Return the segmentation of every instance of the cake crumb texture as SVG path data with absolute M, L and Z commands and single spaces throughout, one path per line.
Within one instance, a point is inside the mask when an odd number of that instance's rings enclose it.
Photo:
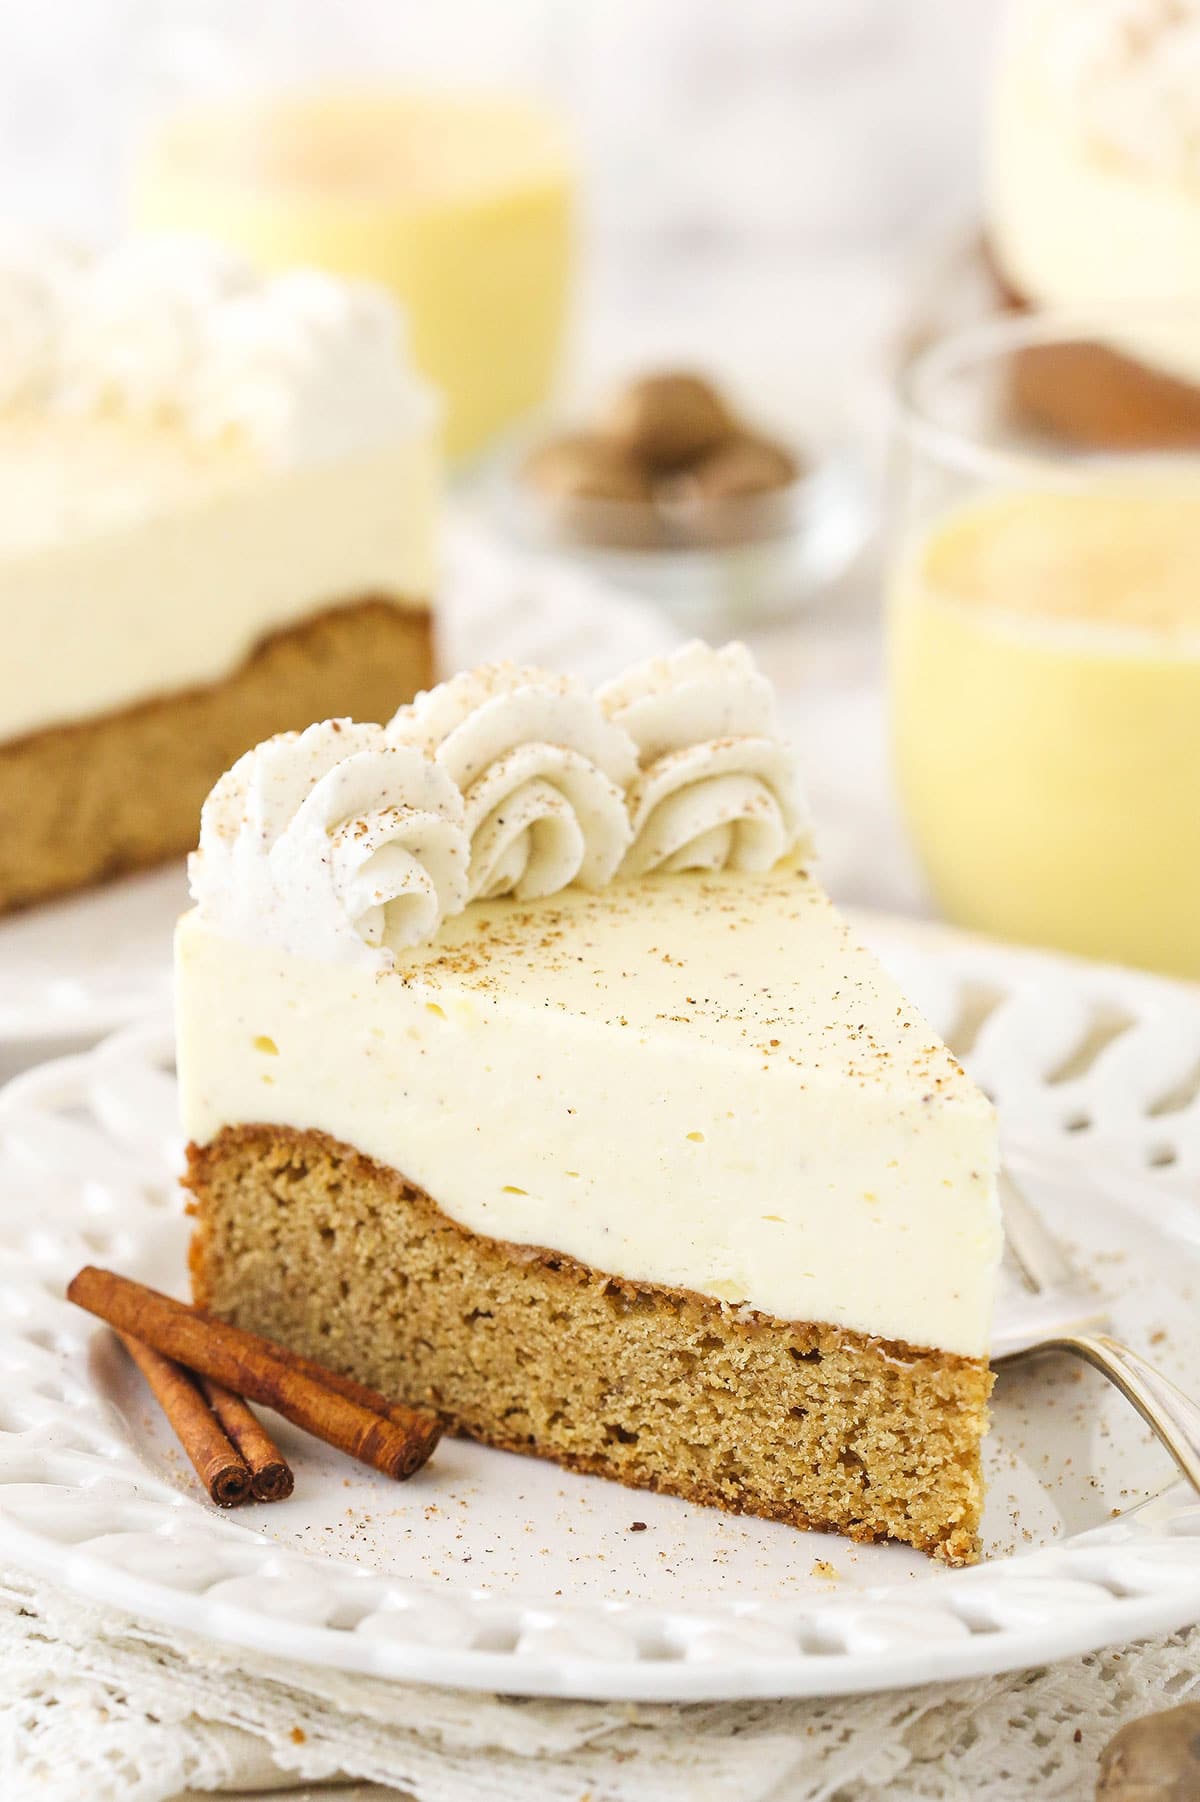
M 263 1125 L 224 1128 L 207 1146 L 189 1148 L 188 1182 L 197 1223 L 190 1256 L 197 1303 L 389 1393 L 442 1410 L 454 1431 L 507 1450 L 541 1455 L 571 1469 L 802 1527 L 835 1529 L 858 1541 L 895 1538 L 957 1565 L 976 1559 L 982 1492 L 979 1451 L 992 1379 L 986 1363 L 814 1324 L 779 1321 L 702 1296 L 610 1277 L 555 1253 L 500 1242 L 462 1229 L 405 1178 L 320 1133 Z
M 218 777 L 249 747 L 281 730 L 302 729 L 313 720 L 346 714 L 367 721 L 385 718 L 433 678 L 433 629 L 429 610 L 371 595 L 324 610 L 265 639 L 242 665 L 221 681 L 0 744 L 0 913 L 183 854 L 194 846 L 201 805 Z

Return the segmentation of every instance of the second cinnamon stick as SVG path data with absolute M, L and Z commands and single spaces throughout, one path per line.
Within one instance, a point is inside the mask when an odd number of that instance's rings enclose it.
M 119 1274 L 87 1265 L 67 1288 L 68 1299 L 183 1365 L 276 1412 L 318 1438 L 400 1481 L 414 1473 L 428 1458 L 444 1431 L 441 1419 L 431 1411 L 388 1401 L 386 1415 L 365 1406 L 347 1390 L 373 1394 L 302 1359 L 290 1359 L 268 1340 L 199 1311 Z
M 235 1507 L 250 1499 L 252 1472 L 188 1372 L 170 1358 L 125 1332 L 118 1332 L 123 1345 L 142 1374 L 213 1502 L 222 1507 Z
M 293 1472 L 264 1428 L 242 1398 L 206 1376 L 198 1375 L 196 1384 L 234 1448 L 248 1466 L 250 1495 L 259 1502 L 285 1501 L 295 1488 Z

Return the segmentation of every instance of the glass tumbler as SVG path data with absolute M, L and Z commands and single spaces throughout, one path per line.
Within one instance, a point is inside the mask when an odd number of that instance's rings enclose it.
M 951 921 L 994 935 L 1200 979 L 1200 309 L 1125 309 L 1067 317 L 1049 313 L 986 321 L 927 347 L 901 377 L 894 481 L 895 521 L 888 599 L 889 679 L 894 765 L 903 812 L 934 897 Z

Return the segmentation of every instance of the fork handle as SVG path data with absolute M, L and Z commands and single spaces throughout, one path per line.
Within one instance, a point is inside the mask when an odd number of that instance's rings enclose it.
M 1104 1374 L 1136 1408 L 1194 1488 L 1200 1493 L 1200 1407 L 1140 1354 L 1107 1335 L 1078 1333 L 1046 1340 L 1039 1349 L 1057 1349 L 1077 1355 Z

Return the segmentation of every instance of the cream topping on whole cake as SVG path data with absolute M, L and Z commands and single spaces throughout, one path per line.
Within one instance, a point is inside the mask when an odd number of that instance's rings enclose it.
M 1014 10 L 993 96 L 987 164 L 987 228 L 999 265 L 1012 286 L 1039 305 L 1200 300 L 1200 4 L 1195 0 L 1021 0 Z M 1122 346 L 1169 373 L 1200 381 L 1200 335 L 1188 318 L 1131 321 L 1119 336 Z
M 461 1225 L 504 1241 L 558 1250 L 611 1275 L 685 1288 L 786 1319 L 815 1320 L 972 1357 L 985 1355 L 999 1242 L 993 1109 L 841 921 L 803 867 L 811 845 L 791 762 L 775 733 L 768 693 L 741 648 L 692 647 L 590 697 L 572 682 L 508 668 L 473 673 L 420 698 L 376 738 L 346 724 L 259 746 L 213 794 L 191 870 L 197 908 L 181 922 L 178 943 L 179 1060 L 186 1131 L 203 1144 L 225 1126 L 261 1122 L 322 1131 L 401 1171 Z M 688 773 L 647 810 L 645 777 L 665 762 Z M 654 840 L 654 873 L 629 874 L 629 848 Z M 477 841 L 486 826 L 503 848 L 482 860 Z M 346 733 L 348 757 L 330 765 L 334 737 Z
M 410 436 L 428 425 L 431 397 L 409 368 L 400 312 L 383 289 L 303 269 L 263 278 L 237 254 L 201 238 L 167 237 L 136 240 L 94 257 L 50 241 L 0 242 L 0 319 L 12 326 L 0 343 L 0 402 L 35 403 L 57 414 L 98 413 L 171 424 L 198 443 L 236 440 L 254 449 L 272 466 L 288 466 L 324 460 Z
M 258 640 L 320 607 L 375 594 L 423 605 L 432 585 L 432 521 L 437 485 L 434 400 L 410 371 L 399 313 L 384 292 L 303 270 L 263 279 L 237 256 L 200 240 L 150 238 L 93 257 L 51 241 L 12 237 L 0 243 L 0 605 L 6 641 L 0 680 L 0 740 L 212 680 L 238 665 Z

